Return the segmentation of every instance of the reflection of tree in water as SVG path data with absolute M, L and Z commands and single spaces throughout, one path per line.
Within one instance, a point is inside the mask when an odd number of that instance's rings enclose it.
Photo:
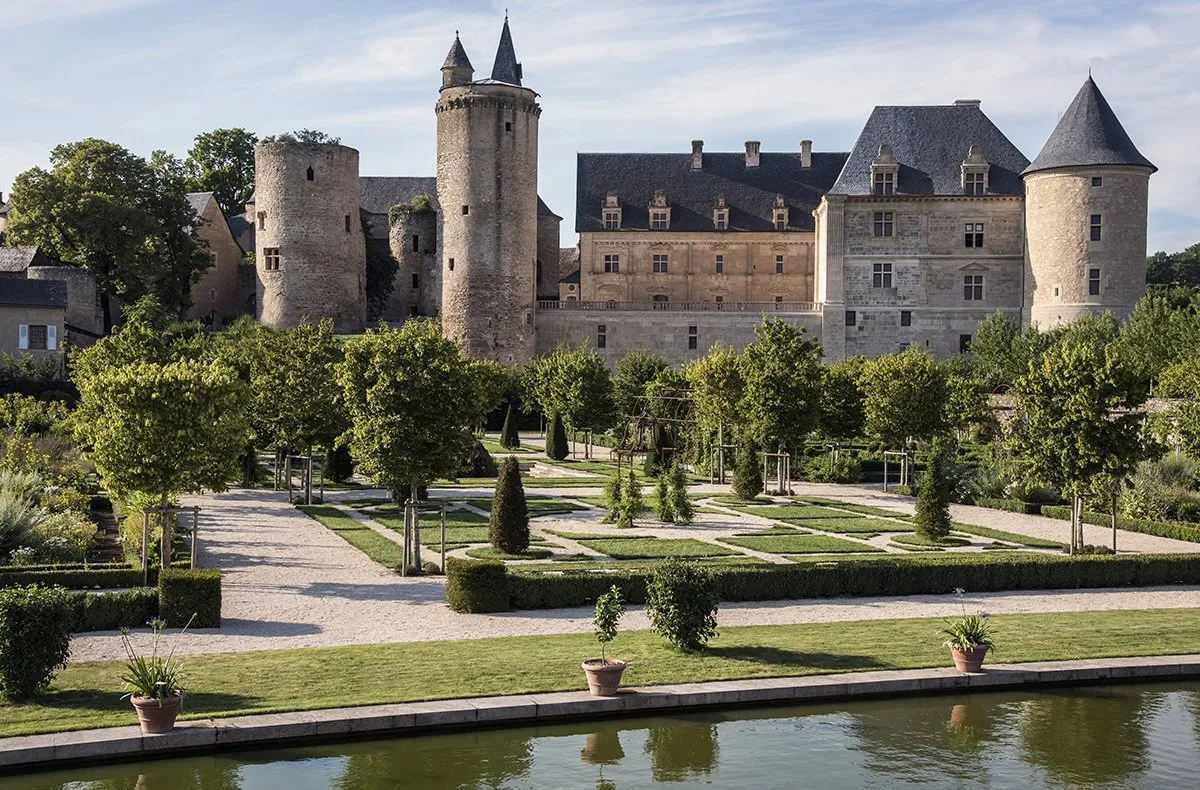
M 341 790 L 394 790 L 402 779 L 404 786 L 427 788 L 460 788 L 470 790 L 499 787 L 509 780 L 527 775 L 532 768 L 533 746 L 530 738 L 511 731 L 480 731 L 382 741 L 342 749 L 347 756 L 344 772 L 335 787 Z
M 644 750 L 650 757 L 653 780 L 657 782 L 678 782 L 709 775 L 716 770 L 718 757 L 717 730 L 716 725 L 707 721 L 697 721 L 679 717 L 666 724 L 649 727 Z
M 847 715 L 856 748 L 865 754 L 864 765 L 876 774 L 914 781 L 927 781 L 932 774 L 966 782 L 986 774 L 984 761 L 989 745 L 994 742 L 1010 717 L 1009 706 L 986 698 L 959 698 L 952 700 L 932 697 L 881 701 L 855 705 Z
M 169 760 L 156 763 L 113 765 L 0 780 L 0 786 L 8 790 L 43 790 L 84 787 L 88 790 L 241 790 L 241 766 L 246 760 L 212 756 Z
M 1133 689 L 1107 688 L 1045 693 L 1028 700 L 1021 705 L 1020 736 L 1023 760 L 1044 770 L 1058 782 L 1073 785 L 1088 785 L 1121 782 L 1145 771 L 1149 766 L 1149 745 L 1145 732 L 1146 722 L 1161 705 L 1161 700 Z

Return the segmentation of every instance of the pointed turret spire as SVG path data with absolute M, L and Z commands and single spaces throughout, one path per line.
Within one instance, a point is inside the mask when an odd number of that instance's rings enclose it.
M 1034 162 L 1025 169 L 1025 174 L 1041 170 L 1063 167 L 1081 167 L 1103 165 L 1130 165 L 1158 169 L 1139 152 L 1089 73 L 1088 78 L 1064 114 Z
M 517 62 L 508 22 L 507 11 L 491 76 L 492 80 L 520 86 L 522 75 L 521 64 Z
M 443 75 L 443 87 L 464 84 L 471 82 L 473 78 L 473 68 L 459 38 L 457 30 L 455 39 L 441 68 Z

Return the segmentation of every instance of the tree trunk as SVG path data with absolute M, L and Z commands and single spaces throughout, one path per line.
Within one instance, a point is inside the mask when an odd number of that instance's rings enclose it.
M 717 462 L 718 482 L 723 485 L 725 481 L 724 448 L 724 424 L 722 422 L 718 424 L 718 433 Z
M 311 443 L 306 447 L 306 464 L 304 484 L 305 500 L 305 505 L 312 505 L 312 471 L 313 457 Z
M 1115 555 L 1117 548 L 1117 495 L 1114 491 L 1111 498 L 1111 516 L 1112 538 L 1112 548 Z
M 160 558 L 160 567 L 164 569 L 169 568 L 171 563 L 172 551 L 173 531 L 172 529 L 173 519 L 170 514 L 164 512 L 159 514 L 161 519 Z M 169 495 L 163 494 L 160 500 L 160 508 L 165 510 L 169 505 Z
M 101 291 L 100 296 L 100 303 L 102 314 L 103 331 L 102 334 L 106 336 L 111 334 L 113 325 L 111 311 L 111 296 L 105 291 Z
M 413 512 L 412 534 L 413 538 L 412 550 L 414 567 L 419 571 L 422 567 L 420 551 L 421 544 L 420 539 L 419 514 L 418 510 L 414 507 Z M 414 503 L 419 503 L 419 482 L 416 478 L 412 478 L 410 485 L 410 500 Z
M 785 466 L 783 454 L 784 449 L 781 442 L 777 447 L 776 467 L 777 477 L 779 485 L 778 490 L 778 494 L 782 495 L 786 495 L 788 491 L 787 481 L 785 479 Z

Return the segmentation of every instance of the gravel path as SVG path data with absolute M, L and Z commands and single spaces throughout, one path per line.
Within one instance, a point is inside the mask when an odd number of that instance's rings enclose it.
M 201 564 L 223 569 L 223 628 L 191 631 L 176 642 L 179 655 L 320 646 L 562 633 L 589 633 L 591 609 L 516 612 L 493 615 L 466 615 L 450 612 L 444 603 L 441 578 L 403 579 L 379 566 L 331 532 L 287 504 L 282 493 L 237 491 L 188 500 L 202 506 Z M 953 596 L 915 596 L 903 598 L 856 598 L 723 605 L 717 618 L 722 625 L 780 624 L 888 618 L 948 616 L 959 612 Z M 995 593 L 973 596 L 972 604 L 996 613 L 1115 609 L 1200 607 L 1200 586 L 1138 589 Z M 80 635 L 71 642 L 74 661 L 120 658 L 122 653 L 116 631 Z M 640 630 L 649 627 L 642 611 L 635 606 L 622 627 Z M 864 504 L 878 504 L 869 493 L 853 494 L 844 488 L 836 489 L 844 499 L 862 496 Z

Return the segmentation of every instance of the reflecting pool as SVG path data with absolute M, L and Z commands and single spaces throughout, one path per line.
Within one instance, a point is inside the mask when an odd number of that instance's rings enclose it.
M 231 752 L 208 756 L 84 768 L 0 780 L 0 788 L 19 790 L 345 790 L 395 788 L 531 788 L 553 790 L 701 786 L 723 788 L 887 788 L 919 785 L 924 788 L 1194 788 L 1200 785 L 1200 683 L 1173 683 L 902 699 L 689 714 L 364 741 L 342 744 Z

